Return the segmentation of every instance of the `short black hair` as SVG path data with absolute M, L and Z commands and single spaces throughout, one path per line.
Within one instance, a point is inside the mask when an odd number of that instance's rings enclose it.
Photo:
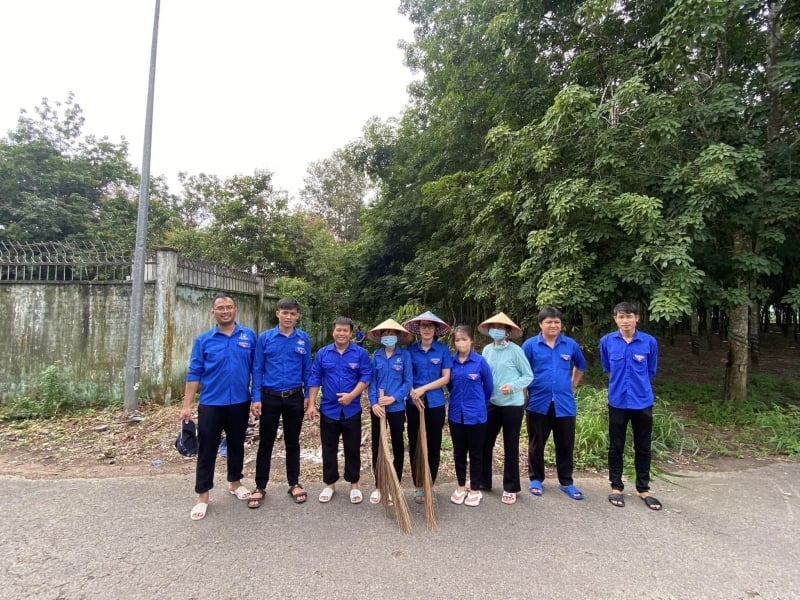
M 212 308 L 215 306 L 216 300 L 221 299 L 230 299 L 233 303 L 235 307 L 236 303 L 236 302 L 234 298 L 230 294 L 222 292 L 220 292 L 215 295 L 212 300 Z
M 452 331 L 453 341 L 455 338 L 456 334 L 460 333 L 464 335 L 473 342 L 474 340 L 473 330 L 471 326 L 463 324 L 461 324 L 454 327 Z
M 639 315 L 639 308 L 636 304 L 629 302 L 621 302 L 616 305 L 613 310 L 613 314 L 616 315 L 620 313 Z
M 300 304 L 295 298 L 291 297 L 285 297 L 278 300 L 277 305 L 277 310 L 296 310 L 300 313 Z
M 541 309 L 538 315 L 538 323 L 541 324 L 545 319 L 552 318 L 556 318 L 563 321 L 563 315 L 560 310 L 554 307 L 546 307 Z
M 352 332 L 354 327 L 354 322 L 350 318 L 342 316 L 337 316 L 333 323 L 333 329 L 338 325 L 345 325 L 349 327 Z

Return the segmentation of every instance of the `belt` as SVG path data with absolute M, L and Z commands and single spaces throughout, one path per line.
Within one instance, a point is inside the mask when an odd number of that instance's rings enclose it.
M 268 395 L 276 397 L 285 398 L 292 396 L 303 391 L 303 385 L 295 388 L 288 390 L 283 391 L 273 390 L 262 388 L 262 391 Z

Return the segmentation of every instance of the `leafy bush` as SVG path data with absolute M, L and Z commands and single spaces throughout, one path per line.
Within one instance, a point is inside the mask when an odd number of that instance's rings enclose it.
M 47 367 L 40 375 L 40 381 L 34 392 L 33 397 L 24 396 L 16 399 L 4 417 L 13 419 L 41 419 L 55 417 L 67 403 L 65 392 L 64 378 L 58 365 L 54 364 Z

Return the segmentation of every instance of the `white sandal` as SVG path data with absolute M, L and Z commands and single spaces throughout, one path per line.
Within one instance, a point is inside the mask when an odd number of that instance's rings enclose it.
M 236 496 L 240 500 L 248 500 L 250 497 L 250 492 L 243 484 L 234 489 L 229 489 L 229 493 Z
M 380 503 L 382 499 L 382 495 L 380 489 L 375 489 L 371 494 L 369 500 L 371 504 L 378 504 Z
M 319 496 L 319 502 L 324 503 L 329 503 L 332 498 L 335 492 L 334 488 L 330 487 L 331 486 L 326 486 L 322 491 Z
M 459 505 L 463 504 L 468 493 L 467 491 L 460 491 L 457 489 L 450 495 L 450 501 L 455 504 Z
M 200 502 L 195 505 L 192 509 L 190 513 L 190 519 L 194 521 L 198 521 L 203 519 L 206 515 L 208 507 L 208 503 Z
M 474 491 L 470 490 L 465 501 L 465 505 L 473 507 L 478 506 L 482 498 L 482 493 L 479 491 Z

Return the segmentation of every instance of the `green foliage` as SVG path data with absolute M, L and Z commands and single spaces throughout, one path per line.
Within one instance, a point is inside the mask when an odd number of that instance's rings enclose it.
M 40 381 L 32 397 L 22 397 L 14 401 L 9 410 L 5 413 L 4 417 L 12 419 L 48 419 L 57 416 L 61 410 L 71 404 L 70 399 L 65 392 L 65 384 L 63 374 L 59 366 L 54 364 L 47 367 L 40 375 Z

